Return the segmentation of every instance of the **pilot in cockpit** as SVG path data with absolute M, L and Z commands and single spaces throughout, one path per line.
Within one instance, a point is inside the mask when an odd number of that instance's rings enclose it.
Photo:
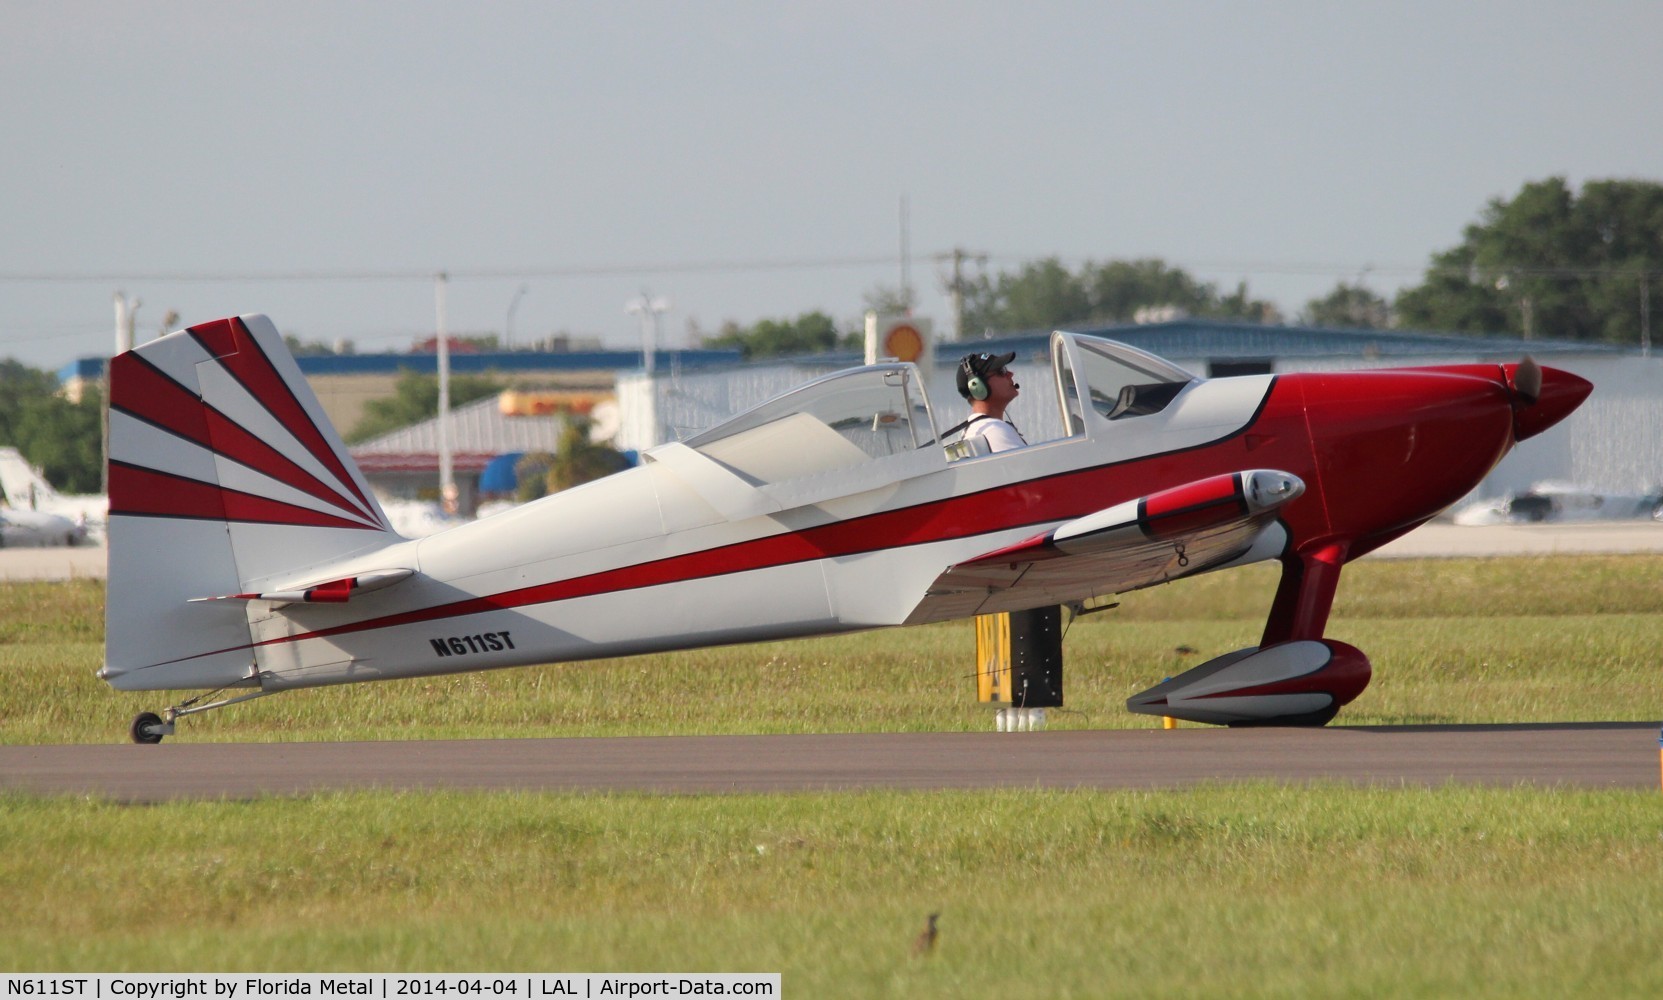
M 957 372 L 957 387 L 960 394 L 969 402 L 972 414 L 963 426 L 965 440 L 979 436 L 986 439 L 990 451 L 996 452 L 1022 447 L 1028 444 L 1006 414 L 1006 408 L 1018 397 L 1020 387 L 1008 367 L 1016 353 L 992 354 L 984 352 L 968 354 L 960 361 Z

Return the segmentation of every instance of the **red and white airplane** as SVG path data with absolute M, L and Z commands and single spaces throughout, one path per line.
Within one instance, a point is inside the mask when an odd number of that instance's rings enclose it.
M 940 435 L 957 416 L 931 408 L 917 368 L 900 362 L 852 369 L 815 380 L 684 441 L 648 450 L 640 467 L 418 540 L 395 534 L 268 319 L 249 316 L 211 322 L 152 341 L 112 360 L 108 610 L 105 679 L 117 689 L 211 691 L 132 724 L 135 741 L 157 743 L 181 716 L 289 689 L 860 630 L 1089 601 L 1219 568 L 1278 558 L 1284 571 L 1260 645 L 1215 659 L 1128 700 L 1130 710 L 1223 724 L 1323 724 L 1363 689 L 1371 672 L 1364 654 L 1323 634 L 1343 564 L 1413 529 L 1467 494 L 1512 446 L 1561 420 L 1591 392 L 1588 381 L 1531 363 L 1203 379 L 1124 344 L 1059 331 L 1049 345 L 1064 437 L 990 455 Z

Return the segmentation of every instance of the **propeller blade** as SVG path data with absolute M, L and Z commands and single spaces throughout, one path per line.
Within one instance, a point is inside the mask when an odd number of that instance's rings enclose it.
M 1513 388 L 1525 405 L 1533 405 L 1540 399 L 1543 383 L 1542 369 L 1528 354 L 1516 367 L 1513 377 Z

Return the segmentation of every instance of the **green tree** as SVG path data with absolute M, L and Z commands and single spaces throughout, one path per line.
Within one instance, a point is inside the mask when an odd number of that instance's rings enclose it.
M 98 492 L 102 477 L 102 400 L 96 392 L 88 392 L 81 403 L 72 403 L 62 396 L 56 376 L 9 359 L 0 363 L 0 443 L 16 447 L 26 460 L 40 468 L 47 481 L 61 491 L 79 493 Z
M 1170 267 L 1161 259 L 1147 258 L 1128 261 L 1110 261 L 1100 266 L 1087 264 L 1082 278 L 1091 298 L 1091 315 L 1093 319 L 1111 322 L 1131 322 L 1140 309 L 1171 306 L 1190 314 L 1206 314 L 1212 306 L 1216 296 L 1212 287 L 1199 281 L 1182 269 Z
M 844 347 L 858 346 L 859 335 L 840 336 L 831 317 L 820 311 L 813 311 L 789 320 L 764 319 L 745 329 L 733 323 L 724 324 L 721 333 L 704 341 L 707 347 L 740 349 L 746 360 L 772 357 L 813 354 Z
M 1005 329 L 1031 329 L 1086 320 L 1091 317 L 1092 307 L 1090 297 L 1081 278 L 1069 272 L 1056 257 L 1024 265 L 1015 275 L 1001 274 L 995 284 L 1004 307 Z
M 1081 279 L 1072 273 L 1055 256 L 1023 264 L 1016 273 L 1002 272 L 991 278 L 983 274 L 970 282 L 965 296 L 964 327 L 966 331 L 1011 331 L 1041 329 L 1085 321 L 1091 317 L 1092 305 L 1090 295 Z
M 0 360 L 0 443 L 16 444 L 17 438 L 16 426 L 22 410 L 34 400 L 55 395 L 58 389 L 57 380 L 48 373 L 31 368 L 13 359 Z
M 897 286 L 879 284 L 863 294 L 863 302 L 867 310 L 883 316 L 909 315 L 915 305 L 916 293 L 910 288 L 903 291 Z
M 628 461 L 622 454 L 609 446 L 592 442 L 590 438 L 591 422 L 588 418 L 574 415 L 568 418 L 559 438 L 558 449 L 548 466 L 546 481 L 548 492 L 553 493 L 613 474 L 628 467 Z
M 1300 322 L 1315 326 L 1384 329 L 1390 325 L 1390 307 L 1386 300 L 1360 283 L 1351 284 L 1341 281 L 1324 297 L 1310 299 L 1300 314 Z
M 966 295 L 965 329 L 1011 331 L 1132 321 L 1142 308 L 1170 306 L 1185 314 L 1268 322 L 1278 318 L 1273 303 L 1252 298 L 1244 281 L 1231 294 L 1221 295 L 1216 287 L 1158 259 L 1088 263 L 1073 274 L 1055 257 L 1025 264 L 1015 273 L 1002 272 L 992 280 L 983 275 L 972 281 Z
M 1271 323 L 1279 321 L 1279 312 L 1273 303 L 1251 298 L 1246 281 L 1240 281 L 1232 293 L 1217 298 L 1204 310 L 1203 314 L 1219 318 L 1244 320 L 1255 323 Z
M 1663 185 L 1645 181 L 1591 181 L 1574 193 L 1562 176 L 1525 184 L 1512 199 L 1492 198 L 1476 222 L 1466 227 L 1461 244 L 1435 254 L 1423 282 L 1399 293 L 1395 307 L 1403 324 L 1469 332 L 1505 332 L 1517 335 L 1625 343 L 1639 340 L 1642 294 L 1657 290 L 1659 269 L 1663 269 Z
M 546 451 L 532 451 L 522 455 L 515 465 L 516 483 L 515 499 L 524 504 L 548 494 L 548 473 L 555 460 L 555 455 Z
M 438 411 L 438 377 L 403 369 L 396 383 L 393 396 L 370 401 L 365 406 L 365 414 L 347 438 L 348 443 L 358 443 L 434 417 Z M 453 407 L 502 392 L 503 385 L 491 376 L 452 376 L 450 382 L 450 400 Z

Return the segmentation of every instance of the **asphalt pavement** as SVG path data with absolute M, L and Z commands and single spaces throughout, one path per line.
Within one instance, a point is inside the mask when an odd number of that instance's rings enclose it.
M 1595 788 L 1658 788 L 1660 781 L 1657 722 L 1276 729 L 1193 728 L 1023 733 L 930 733 L 644 737 L 252 744 L 192 743 L 186 734 L 156 745 L 0 746 L 0 787 L 49 794 L 95 794 L 132 802 L 303 794 L 336 789 L 462 789 L 682 793 L 767 793 L 849 789 L 1038 788 L 1166 788 L 1253 780 L 1427 787 L 1447 784 Z

